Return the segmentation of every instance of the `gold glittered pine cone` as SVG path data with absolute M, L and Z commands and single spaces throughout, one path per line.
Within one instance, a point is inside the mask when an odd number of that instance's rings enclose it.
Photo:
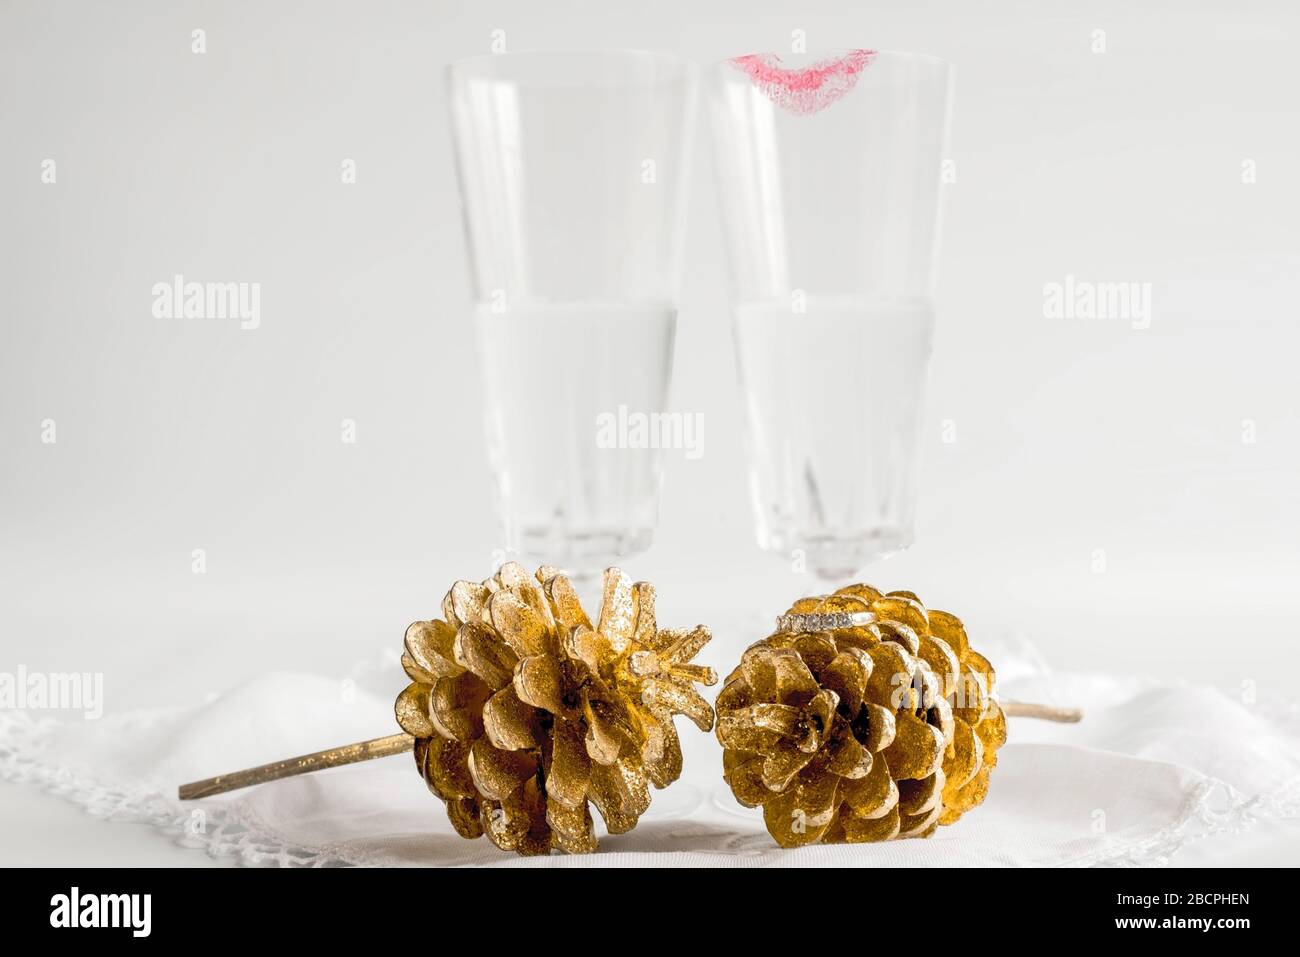
M 684 713 L 703 731 L 713 730 L 714 711 L 693 685 L 717 683 L 714 670 L 690 662 L 711 638 L 703 625 L 685 632 L 656 627 L 654 588 L 646 582 L 634 583 L 616 567 L 605 571 L 602 608 L 594 628 L 568 579 L 550 567 L 539 568 L 534 581 L 518 563 L 508 563 L 484 583 L 458 581 L 443 600 L 443 619 L 416 622 L 407 629 L 403 665 L 412 682 L 398 697 L 395 708 L 400 727 L 415 737 L 415 760 L 431 791 L 445 801 L 451 824 L 466 839 L 486 834 L 500 849 L 543 855 L 554 847 L 577 854 L 598 848 L 589 804 L 595 806 L 610 833 L 629 832 L 650 804 L 649 785 L 665 788 L 680 776 L 683 758 L 672 717 Z
M 867 585 L 850 585 L 829 596 L 800 599 L 786 615 L 871 612 L 876 619 L 865 624 L 822 631 L 779 631 L 749 647 L 717 697 L 717 736 L 724 748 L 724 776 L 740 804 L 762 808 L 767 829 L 783 848 L 815 843 L 866 842 L 929 836 L 984 800 L 998 749 L 1006 740 L 1005 716 L 993 696 L 996 673 L 986 659 L 970 647 L 961 620 L 943 611 L 928 611 L 911 591 L 882 593 Z

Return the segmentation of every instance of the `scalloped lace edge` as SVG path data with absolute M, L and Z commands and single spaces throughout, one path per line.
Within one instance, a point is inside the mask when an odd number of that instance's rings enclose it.
M 1300 816 L 1300 783 L 1293 779 L 1279 794 L 1246 798 L 1222 780 L 1206 779 L 1188 796 L 1174 821 L 1146 839 L 1127 842 L 1120 846 L 1103 847 L 1094 852 L 1063 862 L 1059 866 L 1089 867 L 1098 866 L 1122 867 L 1165 866 L 1178 851 L 1192 842 L 1217 835 L 1243 832 L 1261 822 L 1285 820 Z
M 213 858 L 234 857 L 247 866 L 324 867 L 364 865 L 369 862 L 336 847 L 295 844 L 278 837 L 237 804 L 206 806 L 187 811 L 179 801 L 152 787 L 112 783 L 52 763 L 45 758 L 47 738 L 60 726 L 53 719 L 36 719 L 22 712 L 0 712 L 0 780 L 32 786 L 78 805 L 89 814 L 108 820 L 148 824 L 171 838 L 180 846 L 205 850 Z
M 0 780 L 32 786 L 78 805 L 89 814 L 108 820 L 147 824 L 172 837 L 179 846 L 201 849 L 214 858 L 233 857 L 250 866 L 309 867 L 372 866 L 384 862 L 341 846 L 299 844 L 280 838 L 257 816 L 238 804 L 210 805 L 186 811 L 179 802 L 153 787 L 104 782 L 92 775 L 56 765 L 45 759 L 47 738 L 61 726 L 54 719 L 36 719 L 22 712 L 0 712 Z M 1188 796 L 1174 821 L 1146 839 L 1121 843 L 1061 862 L 1059 866 L 1161 866 L 1189 842 L 1220 834 L 1241 832 L 1263 821 L 1300 817 L 1300 780 L 1293 780 L 1275 794 L 1245 798 L 1221 780 L 1204 781 Z M 151 723 L 163 715 L 142 713 L 131 717 L 141 724 Z

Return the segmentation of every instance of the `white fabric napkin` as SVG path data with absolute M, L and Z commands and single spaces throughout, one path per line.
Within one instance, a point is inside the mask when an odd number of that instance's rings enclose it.
M 0 777 L 50 789 L 107 818 L 149 822 L 214 855 L 237 854 L 245 863 L 312 866 L 353 865 L 628 866 L 894 866 L 1157 864 L 1196 836 L 1300 815 L 1300 721 L 1294 713 L 1265 714 L 1212 689 L 1102 675 L 1051 675 L 1003 651 L 1000 688 L 1005 697 L 1082 706 L 1087 718 L 1076 726 L 1013 718 L 986 803 L 929 839 L 781 851 L 764 831 L 760 813 L 737 805 L 721 779 L 721 751 L 714 740 L 680 720 L 686 768 L 677 784 L 653 794 L 652 806 L 632 833 L 602 838 L 597 855 L 523 858 L 501 852 L 484 839 L 464 841 L 448 825 L 441 802 L 427 791 L 408 755 L 288 779 L 205 801 L 182 803 L 174 797 L 179 783 L 394 732 L 391 701 L 402 681 L 396 661 L 351 682 L 293 674 L 264 675 L 194 710 L 138 713 L 73 724 L 34 719 L 21 713 L 0 713 Z

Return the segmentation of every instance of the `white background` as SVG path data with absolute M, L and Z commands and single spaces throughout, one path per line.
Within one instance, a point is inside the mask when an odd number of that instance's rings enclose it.
M 432 616 L 452 579 L 488 575 L 497 549 L 441 69 L 451 58 L 486 52 L 496 29 L 511 50 L 628 47 L 670 50 L 705 62 L 757 50 L 786 50 L 799 29 L 813 52 L 855 46 L 934 53 L 956 64 L 956 88 L 939 289 L 917 545 L 865 576 L 961 614 L 974 634 L 1026 637 L 1057 667 L 1175 675 L 1275 704 L 1293 697 L 1300 562 L 1300 414 L 1297 409 L 1300 177 L 1298 12 L 1288 3 L 1063 3 L 658 2 L 652 3 L 0 3 L 0 670 L 104 672 L 107 710 L 192 703 L 268 668 L 339 674 L 397 644 L 407 621 Z M 818 584 L 753 548 L 713 167 L 700 117 L 672 407 L 705 415 L 704 457 L 668 456 L 657 546 L 625 567 L 658 585 L 665 622 L 714 624 L 710 662 L 724 670 L 787 602 Z M 134 833 L 88 821 L 52 799 L 0 787 L 0 841 L 17 861 L 204 860 Z M 178 272 L 193 280 L 261 282 L 262 324 L 153 318 L 151 287 Z M 1044 319 L 1043 285 L 1078 279 L 1151 283 L 1154 318 L 1145 331 L 1119 319 Z M 341 420 L 356 420 L 357 443 L 340 442 Z M 193 549 L 206 550 L 207 574 L 191 573 Z M 191 53 L 193 29 L 206 30 L 207 53 Z M 41 443 L 44 419 L 56 421 L 57 443 Z M 356 161 L 357 183 L 340 182 L 345 159 Z M 41 183 L 44 160 L 56 161 L 57 183 Z

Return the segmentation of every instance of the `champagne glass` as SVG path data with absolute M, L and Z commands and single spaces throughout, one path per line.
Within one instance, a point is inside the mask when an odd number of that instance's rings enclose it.
M 518 53 L 457 60 L 447 72 L 460 187 L 475 299 L 474 318 L 485 385 L 487 442 L 507 549 L 583 576 L 649 547 L 656 523 L 662 471 L 661 450 L 629 442 L 598 442 L 599 425 L 621 409 L 650 414 L 664 410 L 671 376 L 689 156 L 697 86 L 696 67 L 677 56 L 647 52 L 613 51 L 581 53 Z
M 872 561 L 912 543 L 918 435 L 934 323 L 933 275 L 949 98 L 949 66 L 932 56 L 854 49 L 823 57 L 758 54 L 728 60 L 712 68 L 709 90 L 722 207 L 732 275 L 735 338 L 746 416 L 750 484 L 759 547 L 803 560 L 826 580 L 842 581 Z

